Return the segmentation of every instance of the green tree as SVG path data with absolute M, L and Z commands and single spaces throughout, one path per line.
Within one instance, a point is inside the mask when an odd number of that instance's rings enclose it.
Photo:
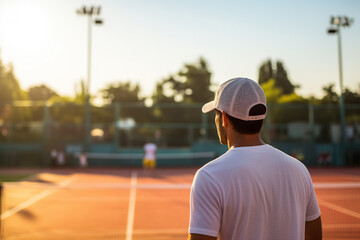
M 185 102 L 198 103 L 204 103 L 209 101 L 213 98 L 214 94 L 210 89 L 211 85 L 211 73 L 208 68 L 208 65 L 205 59 L 200 58 L 198 62 L 194 64 L 185 64 L 184 69 L 180 70 L 178 74 L 180 78 L 185 80 L 184 84 L 179 84 L 175 89 L 179 92 L 183 94 L 183 98 Z
M 360 105 L 360 93 L 355 91 L 353 92 L 349 89 L 346 88 L 344 94 L 345 109 L 346 109 L 345 113 L 346 121 L 347 124 L 352 124 L 357 125 L 360 123 L 360 119 L 359 108 L 353 108 L 353 106 L 355 106 L 359 107 Z
M 287 73 L 284 67 L 282 62 L 278 61 L 276 63 L 276 69 L 275 76 L 274 76 L 276 80 L 276 86 L 277 86 L 282 89 L 284 95 L 285 94 L 291 94 L 295 92 L 295 90 L 296 86 L 291 83 L 287 75 Z
M 170 108 L 165 107 L 161 108 L 157 107 L 156 105 L 160 103 L 172 103 L 179 106 L 191 103 L 204 103 L 213 99 L 214 94 L 211 90 L 211 73 L 208 68 L 208 65 L 205 59 L 201 58 L 193 64 L 186 64 L 175 74 L 171 75 L 157 83 L 152 99 L 155 106 L 154 110 L 154 115 L 159 121 L 166 122 L 197 122 L 201 121 L 201 114 L 199 114 L 199 109 L 183 108 L 178 107 Z
M 259 69 L 259 74 L 258 83 L 261 85 L 267 82 L 274 77 L 272 65 L 271 60 L 268 60 L 263 63 L 262 64 Z
M 86 90 L 85 82 L 82 78 L 75 86 L 75 102 L 83 104 L 86 102 L 87 95 Z
M 188 107 L 185 105 L 195 103 L 201 104 L 213 99 L 214 94 L 211 90 L 211 73 L 205 59 L 201 58 L 198 61 L 192 64 L 184 64 L 176 74 L 173 74 L 157 83 L 152 97 L 154 105 L 153 110 L 153 114 L 157 122 L 179 124 L 188 123 L 189 127 L 192 123 L 197 123 L 201 122 L 201 113 L 200 108 Z M 168 129 L 162 129 L 162 135 L 166 140 L 169 145 L 176 146 L 187 141 L 189 129 L 172 128 Z M 194 130 L 194 134 L 200 135 L 199 130 Z M 163 105 L 166 103 L 172 103 L 172 105 Z
M 10 105 L 6 106 L 5 104 L 7 103 L 11 104 L 14 101 L 25 100 L 27 96 L 25 92 L 21 89 L 19 82 L 14 73 L 14 69 L 12 65 L 6 66 L 3 63 L 0 58 L 0 113 L 4 111 L 8 112 L 7 116 L 7 120 L 14 121 L 20 121 L 22 120 L 27 121 L 31 118 L 30 111 L 27 109 L 15 107 L 10 107 L 10 110 L 8 110 Z
M 116 103 L 120 103 L 121 107 L 120 114 L 122 118 L 133 118 L 137 122 L 143 122 L 149 119 L 150 115 L 150 111 L 145 107 L 145 98 L 140 97 L 141 89 L 139 84 L 133 84 L 129 81 L 127 82 L 121 82 L 109 84 L 105 89 L 101 90 L 105 102 L 112 104 Z M 131 104 L 137 104 L 135 106 Z
M 170 76 L 170 77 L 163 80 L 157 83 L 156 84 L 154 92 L 152 98 L 154 103 L 175 103 L 176 94 L 174 92 L 173 88 L 174 88 L 173 84 L 178 84 L 178 82 L 174 80 L 173 76 Z
M 47 86 L 43 84 L 42 85 L 34 86 L 29 88 L 28 92 L 28 96 L 29 100 L 36 101 L 46 101 L 55 96 L 58 96 L 58 94 L 53 90 Z
M 320 99 L 320 103 L 323 104 L 334 104 L 339 102 L 339 97 L 337 93 L 335 92 L 334 88 L 334 84 L 331 84 L 324 86 L 322 89 L 324 93 L 324 95 L 322 99 Z
M 282 62 L 280 61 L 276 61 L 276 64 L 274 69 L 271 60 L 267 60 L 260 66 L 259 71 L 259 76 L 258 80 L 259 84 L 261 84 L 265 83 L 271 79 L 275 79 L 275 86 L 281 89 L 282 93 L 285 94 L 291 94 L 295 92 L 295 90 L 298 86 L 293 85 L 289 79 L 286 71 Z
M 282 89 L 281 89 L 275 85 L 275 79 L 273 78 L 268 81 L 262 84 L 261 85 L 265 93 L 267 100 L 268 106 L 269 104 L 270 113 L 269 117 L 273 123 L 286 123 L 294 121 L 308 121 L 308 113 L 307 106 L 308 100 L 300 96 L 295 93 L 287 94 L 283 94 Z
M 177 74 L 171 75 L 157 83 L 153 97 L 154 103 L 165 102 L 197 103 L 204 103 L 211 100 L 215 94 L 210 90 L 211 84 L 211 73 L 208 68 L 208 65 L 205 59 L 201 58 L 200 57 L 199 61 L 193 64 L 184 64 L 181 70 L 179 70 Z
M 121 82 L 110 84 L 104 89 L 102 90 L 101 91 L 103 95 L 103 99 L 111 103 L 119 102 L 121 103 L 125 103 L 143 102 L 143 100 L 140 96 L 140 89 L 141 91 L 139 84 L 133 84 L 129 81 L 127 82 Z
M 22 90 L 18 81 L 16 77 L 15 76 L 13 67 L 10 63 L 9 67 L 5 67 L 0 59 L 0 102 L 11 102 L 17 100 L 22 100 L 26 99 L 26 94 Z
M 354 91 L 353 93 L 350 89 L 346 88 L 344 94 L 344 99 L 346 104 L 360 104 L 360 93 Z

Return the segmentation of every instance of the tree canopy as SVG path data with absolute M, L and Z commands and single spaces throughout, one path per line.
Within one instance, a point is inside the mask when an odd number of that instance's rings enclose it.
M 58 94 L 53 90 L 47 86 L 43 84 L 42 85 L 34 86 L 29 88 L 28 92 L 28 96 L 29 100 L 38 101 L 46 101 L 55 96 L 58 96 Z
M 208 65 L 205 59 L 201 58 L 198 61 L 192 64 L 186 64 L 175 74 L 171 75 L 157 83 L 153 97 L 154 103 L 165 102 L 171 102 L 194 103 L 203 103 L 209 101 L 213 98 L 214 94 L 210 89 L 211 85 L 211 73 L 209 69 L 208 70 Z
M 101 90 L 104 99 L 110 101 L 110 103 L 114 103 L 118 102 L 120 103 L 129 102 L 142 102 L 143 100 L 144 99 L 140 98 L 140 93 L 141 89 L 139 85 L 140 84 L 133 84 L 129 81 L 125 82 L 116 82 L 118 83 L 109 84 L 106 88 Z
M 20 87 L 20 86 L 19 82 L 15 76 L 13 66 L 10 64 L 9 66 L 5 66 L 0 59 L 0 102 L 9 102 L 19 100 L 25 100 L 26 96 L 24 92 Z
M 204 58 L 200 58 L 192 63 L 186 63 L 180 66 L 179 70 L 160 80 L 156 84 L 152 95 L 147 97 L 152 99 L 153 105 L 153 109 L 146 108 L 145 102 L 146 97 L 141 96 L 141 91 L 140 84 L 129 81 L 119 81 L 108 85 L 100 91 L 105 104 L 124 103 L 136 103 L 145 108 L 139 112 L 133 107 L 123 107 L 121 111 L 121 115 L 130 117 L 138 121 L 144 121 L 149 120 L 163 122 L 169 121 L 188 122 L 198 122 L 201 115 L 197 109 L 193 111 L 187 110 L 185 112 L 180 108 L 169 108 L 159 107 L 159 104 L 170 103 L 175 104 L 180 106 L 192 103 L 197 103 L 201 104 L 213 99 L 214 93 L 211 89 L 212 85 L 211 78 L 212 74 L 208 63 Z M 258 80 L 266 94 L 268 103 L 275 104 L 301 103 L 305 106 L 307 103 L 322 104 L 330 104 L 336 106 L 339 102 L 339 95 L 335 90 L 334 84 L 328 84 L 323 87 L 323 97 L 319 98 L 305 98 L 295 93 L 296 86 L 290 80 L 284 64 L 280 61 L 273 62 L 269 59 L 260 64 Z M 75 87 L 75 96 L 73 97 L 58 95 L 56 91 L 43 84 L 30 87 L 27 91 L 23 91 L 20 86 L 19 82 L 15 75 L 14 70 L 11 64 L 6 65 L 0 60 L 0 103 L 10 103 L 17 100 L 50 101 L 53 103 L 74 104 L 72 103 L 82 104 L 86 102 L 86 97 L 84 81 L 82 79 Z M 360 92 L 345 89 L 344 96 L 345 104 L 360 104 Z M 288 114 L 278 114 L 273 119 L 282 118 L 281 122 L 290 119 Z M 338 115 L 335 108 L 334 113 L 329 115 L 335 121 L 337 121 Z M 104 114 L 98 113 L 97 116 L 100 122 Z M 108 120 L 111 121 L 114 117 L 108 114 Z M 353 113 L 348 109 L 348 115 Z M 331 120 L 324 117 L 324 120 Z
M 275 82 L 275 86 L 281 90 L 283 94 L 290 94 L 294 93 L 297 86 L 293 85 L 290 81 L 288 77 L 288 75 L 282 62 L 280 61 L 276 61 L 275 68 L 274 68 L 272 63 L 270 59 L 262 63 L 262 64 L 259 69 L 259 76 L 258 80 L 259 84 L 261 84 L 265 83 L 271 79 L 274 79 Z

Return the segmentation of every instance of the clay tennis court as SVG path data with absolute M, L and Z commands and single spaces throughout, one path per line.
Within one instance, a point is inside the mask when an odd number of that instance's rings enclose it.
M 25 181 L 14 183 L 5 184 L 3 191 L 2 208 L 2 224 L 1 229 L 2 239 L 10 240 L 49 239 L 122 239 L 126 240 L 175 239 L 186 239 L 189 216 L 189 196 L 190 186 L 196 169 L 158 169 L 151 173 L 144 172 L 140 169 L 90 169 L 81 171 L 71 170 L 64 170 L 34 171 L 34 175 Z M 322 213 L 324 239 L 360 239 L 360 168 L 354 169 L 310 169 Z

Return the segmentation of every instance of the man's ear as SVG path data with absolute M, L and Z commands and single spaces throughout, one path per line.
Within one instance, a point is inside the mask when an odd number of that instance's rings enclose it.
M 221 115 L 222 117 L 222 126 L 224 127 L 228 125 L 228 116 L 227 115 L 223 110 Z

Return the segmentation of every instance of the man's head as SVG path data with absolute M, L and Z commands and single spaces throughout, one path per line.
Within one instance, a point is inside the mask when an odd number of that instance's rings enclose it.
M 215 110 L 216 114 L 216 122 L 221 143 L 227 138 L 222 126 L 222 114 L 225 114 L 233 129 L 240 134 L 256 134 L 260 132 L 263 121 L 266 115 L 266 98 L 263 90 L 255 81 L 245 78 L 236 78 L 226 81 L 225 83 L 221 84 L 215 96 L 214 100 L 204 105 L 202 111 L 205 113 Z

